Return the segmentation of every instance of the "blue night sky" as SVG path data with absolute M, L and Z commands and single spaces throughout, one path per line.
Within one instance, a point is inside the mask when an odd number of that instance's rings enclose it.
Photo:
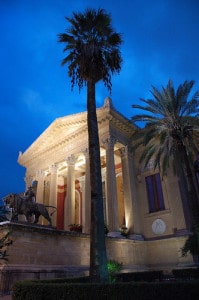
M 17 164 L 18 151 L 24 152 L 31 144 L 56 118 L 86 110 L 86 92 L 84 88 L 79 95 L 78 87 L 71 91 L 70 80 L 67 75 L 67 67 L 61 67 L 60 63 L 64 56 L 63 50 L 64 44 L 57 42 L 57 33 L 63 33 L 68 26 L 64 16 L 72 17 L 72 12 L 83 11 L 88 7 L 97 8 L 104 8 L 112 17 L 112 25 L 117 32 L 121 33 L 124 42 L 121 48 L 123 63 L 121 73 L 112 78 L 112 98 L 114 106 L 125 116 L 129 118 L 135 113 L 130 105 L 139 101 L 139 98 L 148 98 L 150 94 L 151 84 L 159 88 L 166 85 L 169 79 L 173 80 L 175 87 L 187 80 L 196 80 L 193 92 L 199 88 L 199 80 L 198 76 L 199 66 L 199 0 L 193 0 L 95 0 L 0 0 L 0 28 L 1 32 L 0 47 L 0 128 L 1 136 L 0 159 L 0 198 L 12 192 L 18 193 L 25 191 L 25 169 Z M 96 96 L 98 107 L 102 106 L 105 98 L 110 95 L 100 82 L 97 86 Z

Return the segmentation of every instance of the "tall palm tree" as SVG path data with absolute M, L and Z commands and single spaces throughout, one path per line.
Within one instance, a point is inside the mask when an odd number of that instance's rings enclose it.
M 199 208 L 198 193 L 194 178 L 192 159 L 191 158 L 199 152 L 198 147 L 198 140 L 199 124 L 198 120 L 199 112 L 199 90 L 189 99 L 191 90 L 194 84 L 194 81 L 186 81 L 175 90 L 172 81 L 169 79 L 167 86 L 160 91 L 153 86 L 151 93 L 154 99 L 140 99 L 145 105 L 136 104 L 132 105 L 133 108 L 140 109 L 147 113 L 134 115 L 131 120 L 134 122 L 141 121 L 146 124 L 145 128 L 137 134 L 137 141 L 134 148 L 135 149 L 142 145 L 144 149 L 140 157 L 140 162 L 144 162 L 146 167 L 150 159 L 154 158 L 154 168 L 160 167 L 164 176 L 171 160 L 173 161 L 173 166 L 179 177 L 186 179 L 187 187 L 187 198 L 189 201 L 190 209 L 192 213 L 193 223 L 199 222 Z
M 72 89 L 76 83 L 80 90 L 84 84 L 87 86 L 87 112 L 88 138 L 90 165 L 91 203 L 90 252 L 90 276 L 92 281 L 108 282 L 108 276 L 106 252 L 104 229 L 103 200 L 100 157 L 100 149 L 98 131 L 98 127 L 96 111 L 95 88 L 98 81 L 102 80 L 109 91 L 111 91 L 111 75 L 120 71 L 122 59 L 119 48 L 122 42 L 121 35 L 113 30 L 111 23 L 111 17 L 102 9 L 88 9 L 83 13 L 74 13 L 72 18 L 66 17 L 66 20 L 70 23 L 70 27 L 63 33 L 58 35 L 59 41 L 66 44 L 64 50 L 68 54 L 62 61 L 62 65 L 68 64 L 68 74 L 71 79 Z

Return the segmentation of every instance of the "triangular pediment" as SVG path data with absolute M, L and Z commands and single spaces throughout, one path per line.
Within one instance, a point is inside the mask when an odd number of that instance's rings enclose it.
M 87 141 L 87 136 L 88 132 L 87 127 L 87 112 L 80 112 L 82 113 L 73 114 L 68 116 L 60 117 L 54 120 L 49 126 L 30 146 L 25 152 L 20 154 L 18 161 L 20 164 L 26 166 L 29 161 L 38 160 L 39 157 L 46 155 L 50 155 L 50 153 L 58 151 L 62 148 L 66 149 L 70 148 L 71 144 L 75 143 L 77 147 L 81 144 L 83 139 Z M 132 134 L 136 129 L 134 125 L 126 118 L 117 111 L 114 108 L 109 98 L 106 98 L 103 107 L 97 109 L 98 127 L 100 132 L 104 130 L 101 129 L 107 128 L 107 132 L 112 128 L 114 128 L 114 132 L 122 134 L 130 138 Z

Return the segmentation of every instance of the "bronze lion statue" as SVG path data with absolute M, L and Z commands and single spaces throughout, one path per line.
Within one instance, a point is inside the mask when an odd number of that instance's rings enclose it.
M 26 197 L 21 196 L 17 194 L 10 194 L 4 198 L 4 203 L 11 208 L 12 208 L 12 216 L 11 221 L 18 221 L 18 215 L 25 215 L 27 222 L 31 223 L 31 216 L 34 215 L 35 217 L 34 224 L 38 223 L 40 215 L 41 216 L 42 216 L 47 220 L 48 220 L 50 226 L 52 226 L 52 223 L 51 218 L 47 209 L 47 207 L 51 207 L 55 209 L 56 209 L 56 207 L 50 206 L 45 206 L 44 204 L 38 203 L 35 202 L 30 200 Z

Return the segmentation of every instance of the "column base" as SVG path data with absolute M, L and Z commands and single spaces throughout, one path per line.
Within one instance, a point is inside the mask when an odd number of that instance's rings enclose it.
M 108 237 L 119 238 L 126 238 L 123 236 L 122 235 L 119 231 L 111 231 L 113 232 L 109 232 L 107 235 Z
M 144 238 L 141 234 L 137 234 L 133 233 L 135 234 L 129 234 L 128 237 L 129 239 L 134 240 L 138 240 L 143 241 L 144 239 Z

